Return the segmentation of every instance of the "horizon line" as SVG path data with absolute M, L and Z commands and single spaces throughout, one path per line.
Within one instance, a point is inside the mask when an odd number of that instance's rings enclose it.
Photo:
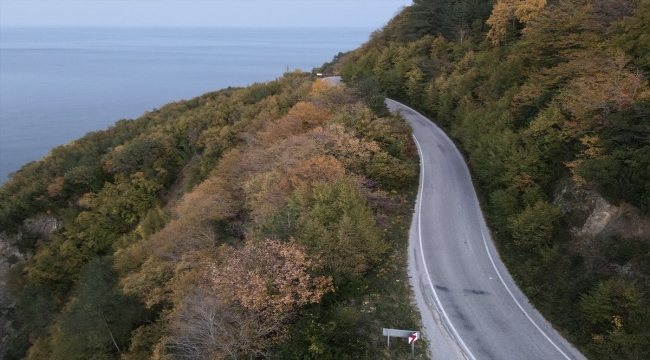
M 276 28 L 280 29 L 285 28 L 308 28 L 319 29 L 317 28 L 328 29 L 336 28 L 349 29 L 353 28 L 356 29 L 379 29 L 382 27 L 364 26 L 323 26 L 295 25 L 296 26 L 289 25 L 273 26 L 275 25 L 259 26 L 242 26 L 238 25 L 232 26 L 208 26 L 186 25 L 0 25 L 0 28 L 181 28 L 204 29 L 227 29 L 238 28 L 247 29 L 261 28 L 265 29 L 272 28 Z

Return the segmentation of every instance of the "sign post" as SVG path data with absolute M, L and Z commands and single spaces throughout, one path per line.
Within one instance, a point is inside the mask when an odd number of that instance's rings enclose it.
M 390 348 L 390 338 L 391 336 L 395 337 L 406 338 L 408 339 L 408 343 L 412 346 L 412 355 L 414 356 L 414 342 L 420 338 L 420 332 L 411 330 L 402 330 L 386 328 L 383 328 L 383 335 L 387 337 L 387 344 Z
M 412 347 L 412 355 L 414 358 L 414 344 L 417 339 L 418 341 L 418 334 L 417 332 L 413 332 L 409 337 L 408 340 L 410 345 L 411 343 Z

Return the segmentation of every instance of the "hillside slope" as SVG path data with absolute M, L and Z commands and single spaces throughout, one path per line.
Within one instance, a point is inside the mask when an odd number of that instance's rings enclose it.
M 492 233 L 503 259 L 516 281 L 536 307 L 591 359 L 641 359 L 650 357 L 650 232 L 647 226 L 650 213 L 650 95 L 647 78 L 650 67 L 650 2 L 615 0 L 544 1 L 420 0 L 404 10 L 360 48 L 323 67 L 339 72 L 345 82 L 363 89 L 379 86 L 384 94 L 424 112 L 450 133 L 466 156 Z
M 417 176 L 417 153 L 410 137 L 411 129 L 400 117 L 376 114 L 363 104 L 361 92 L 344 86 L 332 86 L 298 70 L 268 83 L 210 93 L 191 100 L 168 104 L 135 120 L 123 120 L 107 130 L 94 132 L 67 145 L 56 148 L 40 161 L 27 164 L 0 188 L 0 223 L 4 233 L 0 271 L 9 268 L 4 285 L 14 299 L 2 299 L 0 358 L 7 359 L 98 359 L 365 358 L 411 358 L 406 342 L 385 348 L 381 326 L 410 329 L 418 327 L 418 316 L 410 303 L 405 250 Z M 54 223 L 45 231 L 32 230 L 33 223 Z M 425 357 L 426 346 L 418 346 L 418 356 Z

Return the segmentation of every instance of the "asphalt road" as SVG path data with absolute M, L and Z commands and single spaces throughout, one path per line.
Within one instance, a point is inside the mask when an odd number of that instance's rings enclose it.
M 475 360 L 490 359 L 501 360 L 514 359 L 519 360 L 586 359 L 561 336 L 531 305 L 515 284 L 500 259 L 485 223 L 465 161 L 451 140 L 432 122 L 408 107 L 387 98 L 387 105 L 392 112 L 400 111 L 413 128 L 421 159 L 420 188 L 410 237 L 409 256 L 409 271 L 417 303 L 423 318 L 423 334 L 430 342 L 432 359 L 468 359 Z

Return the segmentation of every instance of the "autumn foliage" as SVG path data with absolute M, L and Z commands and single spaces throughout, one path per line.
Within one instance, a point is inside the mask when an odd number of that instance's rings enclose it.
M 296 310 L 305 305 L 318 302 L 325 293 L 333 290 L 331 277 L 309 275 L 318 268 L 318 259 L 311 259 L 293 242 L 282 243 L 276 240 L 267 240 L 258 244 L 248 243 L 241 248 L 227 256 L 222 266 L 215 266 L 212 272 L 212 281 L 217 291 L 228 294 L 245 308 L 254 311 L 260 316 L 260 321 L 279 324 L 285 323 L 295 315 Z
M 487 38 L 491 40 L 493 44 L 497 45 L 505 39 L 507 30 L 511 23 L 517 21 L 521 23 L 526 24 L 539 15 L 548 2 L 545 0 L 499 0 L 492 9 L 492 13 L 485 23 L 491 27 L 487 34 Z
M 482 207 L 506 265 L 531 301 L 591 359 L 650 358 L 650 338 L 644 328 L 650 328 L 648 310 L 629 315 L 630 309 L 650 308 L 649 234 L 646 229 L 632 234 L 610 229 L 587 235 L 578 231 L 598 215 L 583 194 L 599 193 L 610 205 L 634 208 L 641 225 L 650 213 L 650 82 L 650 0 L 540 0 L 448 1 L 418 0 L 402 11 L 364 45 L 323 68 L 338 70 L 345 81 L 361 89 L 376 83 L 385 94 L 423 112 L 452 136 L 465 156 L 482 199 Z M 386 186 L 411 170 L 391 164 L 393 157 L 375 156 L 367 170 Z
M 42 162 L 27 165 L 0 189 L 0 221 L 8 231 L 18 229 L 23 219 L 43 213 L 64 221 L 48 241 L 37 241 L 30 236 L 20 248 L 32 255 L 27 263 L 15 268 L 17 307 L 12 316 L 14 330 L 0 354 L 9 358 L 103 358 L 143 359 L 184 358 L 201 359 L 268 358 L 282 351 L 310 353 L 310 345 L 289 343 L 307 333 L 303 323 L 325 324 L 340 309 L 355 313 L 355 299 L 366 295 L 348 290 L 377 267 L 391 247 L 376 219 L 385 218 L 383 205 L 396 201 L 386 191 L 410 186 L 416 176 L 413 171 L 401 177 L 401 183 L 384 186 L 389 169 L 370 170 L 374 159 L 392 158 L 391 165 L 415 169 L 414 153 L 410 151 L 410 128 L 398 117 L 383 117 L 370 111 L 362 102 L 363 94 L 351 88 L 314 81 L 310 74 L 295 71 L 269 83 L 209 93 L 192 100 L 169 104 L 134 121 L 121 121 L 107 131 L 92 133 L 66 146 L 54 149 Z M 318 342 L 318 352 L 334 351 L 342 345 L 323 333 L 309 338 Z M 368 355 L 374 349 L 356 346 L 345 351 Z

